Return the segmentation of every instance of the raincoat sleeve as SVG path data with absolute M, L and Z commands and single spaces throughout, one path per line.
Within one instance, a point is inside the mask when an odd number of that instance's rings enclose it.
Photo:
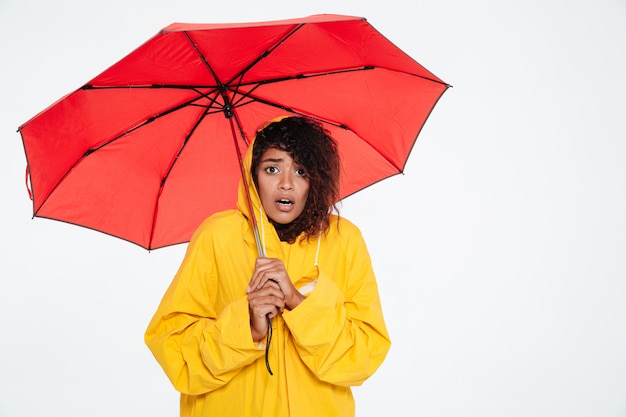
M 253 362 L 264 354 L 264 349 L 253 342 L 250 329 L 247 297 L 244 295 L 227 304 L 218 313 L 214 307 L 218 284 L 214 240 L 215 231 L 211 231 L 210 224 L 205 223 L 193 236 L 184 259 L 177 273 L 165 294 L 145 333 L 146 343 L 174 386 L 179 392 L 190 395 L 200 395 L 219 388 L 227 383 L 247 365 Z M 244 277 L 244 294 L 248 277 Z
M 390 341 L 384 320 L 377 286 L 368 251 L 360 231 L 354 226 L 341 231 L 343 253 L 335 255 L 344 257 L 344 277 L 333 277 L 326 274 L 321 265 L 316 287 L 301 304 L 291 311 L 284 312 L 283 317 L 292 334 L 296 348 L 302 361 L 322 381 L 341 386 L 353 386 L 360 385 L 377 370 L 383 361 L 390 347 Z

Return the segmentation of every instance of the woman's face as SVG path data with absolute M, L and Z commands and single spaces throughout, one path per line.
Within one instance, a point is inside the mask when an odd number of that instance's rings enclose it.
M 270 148 L 262 155 L 257 171 L 257 180 L 261 202 L 266 213 L 277 224 L 288 224 L 295 220 L 304 210 L 307 200 L 309 188 L 309 179 L 304 169 L 293 160 L 289 153 L 275 148 Z

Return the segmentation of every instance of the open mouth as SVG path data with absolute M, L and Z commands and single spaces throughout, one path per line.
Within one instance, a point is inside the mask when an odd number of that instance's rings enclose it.
M 291 205 L 294 203 L 290 200 L 286 199 L 281 199 L 277 200 L 277 203 L 281 205 Z

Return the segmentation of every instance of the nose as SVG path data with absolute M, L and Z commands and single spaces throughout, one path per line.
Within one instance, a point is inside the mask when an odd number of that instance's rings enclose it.
M 287 173 L 286 173 L 281 176 L 279 184 L 279 189 L 285 191 L 293 189 L 293 183 L 291 178 L 289 174 Z

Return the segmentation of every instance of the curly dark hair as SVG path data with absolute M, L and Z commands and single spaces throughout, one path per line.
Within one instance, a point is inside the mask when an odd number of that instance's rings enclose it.
M 339 199 L 340 160 L 336 142 L 321 124 L 308 118 L 295 116 L 285 118 L 269 124 L 257 132 L 253 147 L 251 168 L 250 168 L 253 180 L 258 190 L 257 170 L 261 159 L 266 150 L 273 148 L 283 151 L 288 152 L 295 162 L 303 167 L 309 179 L 309 190 L 306 205 L 302 213 L 295 220 L 288 224 L 273 223 L 281 240 L 293 243 L 300 234 L 304 232 L 307 239 L 326 231 L 330 225 L 329 214 L 333 209 L 337 211 L 336 203 Z

